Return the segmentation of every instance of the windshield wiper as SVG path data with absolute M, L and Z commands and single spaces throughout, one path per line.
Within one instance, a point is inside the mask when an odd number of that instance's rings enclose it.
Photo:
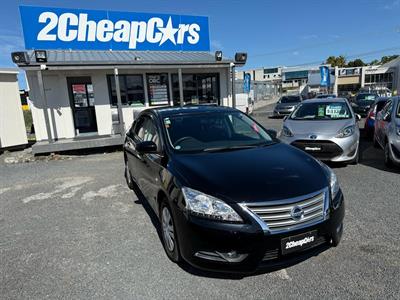
M 214 147 L 206 148 L 202 151 L 207 152 L 214 152 L 231 151 L 235 150 L 246 149 L 255 148 L 259 146 L 260 145 L 236 145 L 238 146 L 220 147 Z

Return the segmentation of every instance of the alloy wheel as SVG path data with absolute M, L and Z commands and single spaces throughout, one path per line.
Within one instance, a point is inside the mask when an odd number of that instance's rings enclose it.
M 167 207 L 163 207 L 162 214 L 162 232 L 164 241 L 168 251 L 173 252 L 175 247 L 175 241 L 174 228 L 172 218 L 168 208 Z

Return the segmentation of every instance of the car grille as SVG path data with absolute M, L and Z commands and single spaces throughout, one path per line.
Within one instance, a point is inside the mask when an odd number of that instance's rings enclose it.
M 331 141 L 315 140 L 296 140 L 290 144 L 308 153 L 317 158 L 324 159 L 331 159 L 342 154 L 343 152 L 342 148 L 335 143 Z M 314 151 L 309 149 L 315 149 Z
M 325 212 L 328 205 L 326 203 L 328 198 L 326 189 L 314 195 L 280 201 L 276 204 L 279 201 L 272 201 L 269 203 L 251 203 L 245 204 L 246 208 L 264 222 L 267 226 L 270 233 L 279 233 L 303 228 L 319 222 L 325 219 L 326 214 Z M 297 219 L 291 216 L 291 212 L 296 207 L 303 209 L 303 214 L 301 218 Z

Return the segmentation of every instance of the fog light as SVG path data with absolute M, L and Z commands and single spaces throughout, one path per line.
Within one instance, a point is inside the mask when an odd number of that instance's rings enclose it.
M 203 251 L 198 251 L 200 252 L 196 252 L 194 256 L 204 259 L 222 262 L 237 263 L 238 263 L 244 260 L 248 255 L 249 254 L 240 254 L 236 251 L 224 252 L 213 251 L 215 252 Z

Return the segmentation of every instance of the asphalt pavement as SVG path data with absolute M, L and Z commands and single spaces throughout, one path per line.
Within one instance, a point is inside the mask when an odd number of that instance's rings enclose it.
M 400 235 L 399 210 L 400 169 L 387 169 L 383 163 L 383 151 L 373 148 L 372 143 L 363 139 L 361 162 L 355 166 L 332 166 L 337 174 L 346 199 L 345 230 L 341 244 L 286 268 L 250 276 L 240 277 L 198 271 L 185 265 L 179 266 L 171 262 L 165 254 L 156 228 L 158 224 L 150 210 L 134 193 L 127 189 L 123 176 L 123 157 L 121 152 L 89 155 L 61 161 L 44 161 L 16 164 L 0 164 L 0 298 L 5 299 L 182 299 L 261 299 L 338 298 L 342 299 L 391 298 L 400 299 Z M 268 118 L 269 106 L 255 112 L 255 116 L 265 127 L 280 130 L 282 120 Z

